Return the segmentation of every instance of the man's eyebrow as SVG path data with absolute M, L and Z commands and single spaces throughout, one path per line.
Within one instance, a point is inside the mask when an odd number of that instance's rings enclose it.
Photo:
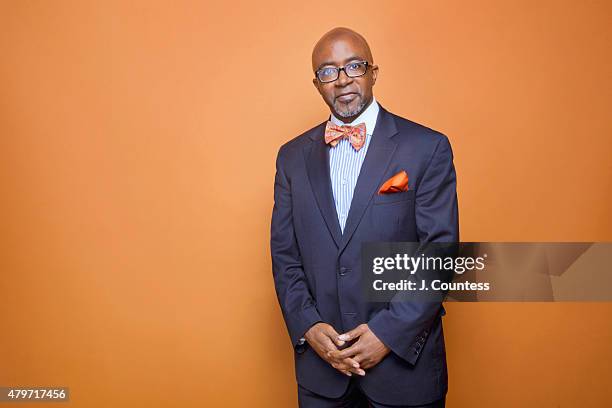
M 347 58 L 343 61 L 343 65 L 352 61 L 356 60 L 363 61 L 367 60 L 367 59 L 361 56 L 355 55 L 352 56 Z M 320 64 L 317 69 L 318 70 L 326 66 L 336 66 L 333 61 L 327 61 Z

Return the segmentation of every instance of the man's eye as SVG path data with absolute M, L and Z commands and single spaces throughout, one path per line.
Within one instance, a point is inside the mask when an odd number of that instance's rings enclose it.
M 325 75 L 332 75 L 335 71 L 335 69 L 333 68 L 325 68 L 324 70 L 323 68 L 322 74 Z
M 351 63 L 353 64 L 349 64 L 349 69 L 354 70 L 358 69 L 360 67 L 360 63 Z

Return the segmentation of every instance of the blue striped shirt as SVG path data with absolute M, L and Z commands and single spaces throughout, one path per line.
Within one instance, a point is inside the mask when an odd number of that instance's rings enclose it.
M 352 126 L 363 122 L 366 126 L 366 140 L 364 145 L 358 152 L 353 148 L 348 139 L 341 139 L 335 147 L 329 147 L 329 156 L 330 174 L 332 189 L 337 213 L 342 233 L 344 230 L 356 183 L 371 140 L 379 111 L 379 107 L 375 97 L 371 104 L 352 122 L 348 124 Z M 343 125 L 344 123 L 332 114 L 329 119 L 336 125 Z

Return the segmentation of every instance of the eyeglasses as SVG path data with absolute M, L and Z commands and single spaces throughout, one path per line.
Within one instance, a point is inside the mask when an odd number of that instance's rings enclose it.
M 340 71 L 344 71 L 347 76 L 352 78 L 362 76 L 367 72 L 367 68 L 369 64 L 368 61 L 351 62 L 342 67 L 325 67 L 320 69 L 315 72 L 317 79 L 322 83 L 327 83 L 335 81 L 338 79 Z

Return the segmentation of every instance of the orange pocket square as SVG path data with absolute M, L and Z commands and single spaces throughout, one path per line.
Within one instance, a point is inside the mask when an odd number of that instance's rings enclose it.
M 387 180 L 379 189 L 378 194 L 388 194 L 406 191 L 408 191 L 408 183 L 409 179 L 406 171 L 402 170 Z

